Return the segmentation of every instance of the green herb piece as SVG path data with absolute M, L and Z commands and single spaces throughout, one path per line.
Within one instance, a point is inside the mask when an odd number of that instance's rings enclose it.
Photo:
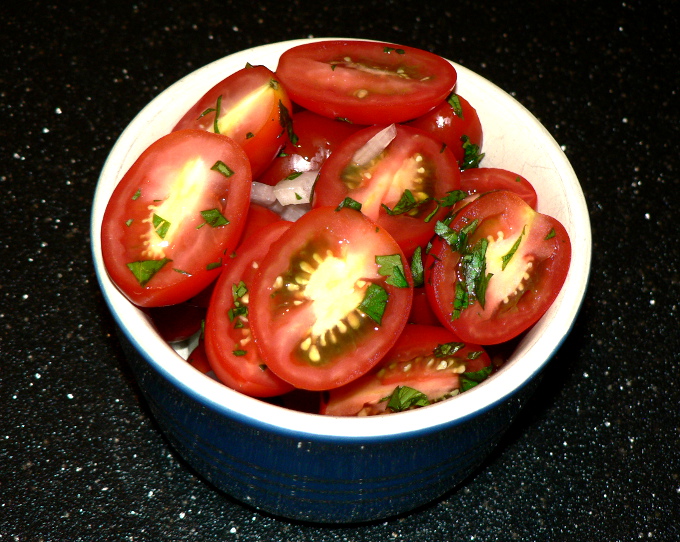
M 155 230 L 161 239 L 164 239 L 171 225 L 171 223 L 154 213 L 152 217 L 152 222 Z
M 242 349 L 236 349 L 232 351 L 232 354 L 236 356 L 245 356 L 247 353 L 247 351 Z
M 211 170 L 217 171 L 223 175 L 228 178 L 234 174 L 234 171 L 229 168 L 223 161 L 219 160 L 211 167 Z
M 482 354 L 484 352 L 480 351 L 471 351 L 473 352 L 469 352 L 467 356 L 467 359 L 472 360 L 478 359 Z
M 382 323 L 382 317 L 384 313 L 389 295 L 385 289 L 376 284 L 370 284 L 366 290 L 364 298 L 357 308 L 362 311 L 379 325 Z
M 409 285 L 406 279 L 403 263 L 399 254 L 395 254 L 391 255 L 375 255 L 375 263 L 379 266 L 378 273 L 383 276 L 387 276 L 386 283 L 401 288 L 407 288 Z
M 132 200 L 134 201 L 141 197 L 141 189 L 137 189 L 137 190 L 133 196 L 132 195 Z
M 448 342 L 450 343 L 439 344 L 433 351 L 433 355 L 441 358 L 445 357 L 452 356 L 456 353 L 461 349 L 465 347 L 465 343 L 461 342 Z
M 293 122 L 289 112 L 280 99 L 279 102 L 279 120 L 280 124 L 286 133 L 292 145 L 296 145 L 298 141 L 298 136 L 294 133 L 293 126 Z
M 472 388 L 476 386 L 488 378 L 492 371 L 492 366 L 488 366 L 476 372 L 466 372 L 462 374 L 460 378 L 461 390 L 463 392 L 467 391 Z
M 457 203 L 465 198 L 468 194 L 461 190 L 452 190 L 454 191 L 449 191 L 445 197 L 439 200 L 440 205 L 446 207 L 451 207 Z
M 285 180 L 293 180 L 300 176 L 304 172 L 300 172 L 296 171 L 285 177 Z
M 556 232 L 554 228 L 552 228 L 549 233 L 545 236 L 544 240 L 548 240 L 555 237 L 556 236 Z
M 512 258 L 516 252 L 520 245 L 522 239 L 525 234 L 526 226 L 525 224 L 520 235 L 507 254 L 502 257 L 502 270 L 504 270 L 509 262 Z
M 408 386 L 397 386 L 391 395 L 383 399 L 383 401 L 388 400 L 387 408 L 394 412 L 399 412 L 407 410 L 411 408 L 426 406 L 430 404 L 430 402 L 425 394 L 415 389 Z
M 220 133 L 219 126 L 219 119 L 221 115 L 221 108 L 222 94 L 217 99 L 215 108 L 209 108 L 202 112 L 199 118 L 201 118 L 209 114 L 214 112 L 215 116 L 213 122 L 213 129 L 214 133 L 218 134 Z
M 249 139 L 255 137 L 255 134 L 252 132 L 247 132 L 246 137 L 246 139 Z
M 226 225 L 230 223 L 228 219 L 222 215 L 222 213 L 216 208 L 212 209 L 206 210 L 199 212 L 207 224 L 214 228 Z M 205 224 L 200 224 L 199 228 L 203 226 Z
M 206 267 L 206 270 L 210 271 L 211 270 L 218 268 L 222 266 L 222 258 L 221 258 L 216 262 L 209 263 Z
M 361 203 L 347 196 L 338 206 L 335 211 L 338 211 L 343 208 L 347 207 L 353 209 L 357 211 L 361 211 L 362 205 Z
M 476 243 L 471 252 L 464 254 L 461 260 L 461 268 L 464 279 L 466 289 L 471 298 L 476 299 L 483 308 L 484 306 L 486 286 L 488 279 L 486 275 L 486 252 L 488 245 L 488 239 L 482 238 Z
M 294 193 L 296 200 L 302 200 L 302 196 L 296 192 L 297 193 Z
M 269 85 L 271 89 L 278 90 L 280 86 L 280 84 L 277 80 L 273 79 L 270 79 Z
M 471 142 L 466 134 L 460 137 L 463 142 L 464 156 L 462 163 L 460 165 L 460 169 L 463 170 L 479 167 L 479 164 L 484 156 L 484 153 L 480 153 L 479 146 Z
M 172 260 L 166 258 L 159 260 L 147 260 L 128 263 L 127 266 L 139 282 L 140 286 L 144 287 L 159 270 L 166 264 Z
M 409 189 L 405 189 L 399 200 L 395 205 L 393 209 L 390 209 L 386 204 L 381 204 L 386 211 L 388 215 L 393 216 L 407 213 L 415 209 L 424 202 L 418 202 Z
M 133 222 L 133 219 L 128 219 L 125 223 L 125 225 L 129 227 Z
M 385 46 L 383 50 L 385 53 L 389 54 L 392 52 L 396 52 L 396 53 L 401 55 L 405 54 L 405 53 L 404 49 L 398 48 L 394 48 L 386 46 Z
M 173 268 L 173 271 L 185 275 L 190 276 L 192 275 L 188 272 L 184 270 L 182 270 L 178 268 Z
M 411 262 L 411 269 L 414 285 L 414 287 L 422 287 L 424 284 L 424 270 L 422 256 L 422 247 L 418 246 L 414 251 Z
M 243 280 L 242 280 L 237 283 L 232 285 L 232 294 L 234 306 L 229 309 L 227 313 L 231 323 L 239 316 L 248 316 L 248 309 L 247 305 L 243 303 L 242 298 L 247 294 L 248 290 Z M 241 320 L 237 320 L 233 327 L 238 328 L 244 327 Z
M 460 100 L 458 95 L 452 92 L 447 99 L 447 101 L 452 108 L 455 115 L 462 119 L 464 118 L 462 107 Z

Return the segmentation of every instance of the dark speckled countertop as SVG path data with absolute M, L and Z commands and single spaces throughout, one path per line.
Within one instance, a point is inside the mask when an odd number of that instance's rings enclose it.
M 542 541 L 680 540 L 680 251 L 677 200 L 680 184 L 677 30 L 680 10 L 670 2 L 599 2 L 565 0 L 487 7 L 481 2 L 324 2 L 96 1 L 12 2 L 2 8 L 0 83 L 0 476 L 0 541 L 234 541 L 238 540 L 383 542 L 523 540 Z M 122 129 L 147 102 L 180 77 L 224 55 L 259 44 L 312 36 L 342 36 L 372 38 L 426 48 L 474 70 L 512 94 L 539 118 L 563 147 L 583 185 L 594 229 L 591 287 L 572 333 L 545 372 L 540 388 L 492 456 L 460 488 L 424 509 L 389 521 L 357 526 L 315 526 L 278 519 L 247 508 L 204 483 L 169 447 L 141 399 L 114 335 L 114 326 L 97 287 L 90 255 L 88 225 L 92 195 L 103 161 Z

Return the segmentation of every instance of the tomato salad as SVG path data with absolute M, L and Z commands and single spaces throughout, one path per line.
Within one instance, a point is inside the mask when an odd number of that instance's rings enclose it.
M 423 50 L 380 42 L 329 40 L 293 47 L 281 55 L 277 69 L 248 65 L 212 87 L 185 112 L 172 131 L 149 146 L 120 181 L 107 205 L 102 228 L 103 257 L 108 273 L 121 292 L 150 316 L 164 340 L 194 343 L 188 362 L 236 391 L 293 408 L 333 416 L 381 415 L 426 406 L 475 388 L 503 364 L 497 353 L 528 330 L 553 303 L 566 277 L 571 258 L 570 236 L 557 220 L 537 211 L 538 199 L 529 179 L 507 170 L 483 167 L 483 128 L 473 105 L 475 97 L 456 94 L 457 71 L 449 61 Z

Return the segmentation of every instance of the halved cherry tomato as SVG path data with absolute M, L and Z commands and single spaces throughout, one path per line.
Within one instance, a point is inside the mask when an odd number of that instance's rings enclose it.
M 412 280 L 409 268 L 398 245 L 388 233 L 358 211 L 347 207 L 339 209 L 325 207 L 312 210 L 297 220 L 271 247 L 250 290 L 249 314 L 251 329 L 264 361 L 278 376 L 300 389 L 323 390 L 340 386 L 368 371 L 394 343 L 405 325 L 412 301 Z
M 520 175 L 504 169 L 483 167 L 479 168 L 471 168 L 461 172 L 461 190 L 469 194 L 479 194 L 493 190 L 508 190 L 516 193 L 535 210 L 537 207 L 537 193 L 531 184 L 527 179 Z
M 210 364 L 217 378 L 226 385 L 244 394 L 259 397 L 275 396 L 290 391 L 293 387 L 276 376 L 265 366 L 253 341 L 249 322 L 250 300 L 250 290 L 260 262 L 267 252 L 271 244 L 289 228 L 290 222 L 279 221 L 265 227 L 252 236 L 246 238 L 231 263 L 217 281 L 206 318 L 204 332 L 206 353 Z
M 482 346 L 463 342 L 451 331 L 439 326 L 432 326 L 408 324 L 394 346 L 370 372 L 342 387 L 330 391 L 320 410 L 321 414 L 340 416 L 360 416 L 381 414 L 399 411 L 440 401 L 458 394 L 485 379 L 491 371 L 491 360 Z M 413 390 L 423 395 L 420 402 L 409 403 L 410 396 L 405 394 Z
M 408 125 L 425 130 L 446 144 L 452 151 L 459 165 L 463 165 L 465 158 L 465 149 L 463 136 L 467 136 L 469 143 L 474 144 L 481 149 L 483 141 L 483 132 L 481 122 L 476 111 L 466 99 L 454 92 L 448 98 L 433 109 L 418 118 L 408 122 Z
M 264 228 L 269 224 L 277 222 L 282 219 L 277 213 L 261 205 L 251 202 L 249 208 L 241 238 L 241 242 L 249 238 L 254 234 Z
M 455 86 L 457 75 L 455 68 L 445 59 L 424 50 L 393 44 L 365 41 L 330 40 L 296 46 L 282 53 L 276 72 L 286 88 L 292 100 L 305 108 L 331 118 L 341 118 L 357 124 L 388 124 L 413 119 L 427 112 L 445 99 Z
M 489 345 L 506 341 L 518 335 L 537 321 L 545 312 L 557 296 L 567 275 L 571 258 L 571 244 L 566 230 L 556 219 L 536 212 L 519 196 L 509 191 L 493 191 L 482 195 L 461 209 L 449 224 L 439 223 L 438 234 L 425 261 L 426 288 L 434 309 L 442 323 L 467 342 Z
M 196 347 L 192 350 L 187 359 L 190 365 L 202 373 L 208 375 L 212 376 L 212 369 L 208 361 L 205 350 L 205 344 L 202 339 L 197 342 Z
M 229 136 L 242 146 L 249 158 L 254 179 L 267 168 L 286 141 L 284 137 L 292 108 L 291 102 L 284 88 L 278 81 L 274 73 L 263 66 L 249 66 L 234 73 L 210 89 L 182 118 L 175 127 L 174 131 L 189 128 L 206 130 Z
M 292 120 L 295 144 L 288 139 L 284 147 L 264 173 L 258 177 L 256 181 L 271 185 L 275 185 L 280 181 L 296 174 L 311 171 L 318 171 L 325 160 L 338 145 L 352 134 L 363 128 L 363 126 L 331 119 L 306 110 L 293 114 Z
M 144 310 L 150 317 L 160 336 L 168 343 L 178 342 L 186 340 L 199 331 L 206 314 L 206 307 L 190 301 L 177 304 L 160 307 L 151 307 Z
M 435 223 L 446 215 L 448 209 L 438 202 L 446 197 L 448 193 L 459 189 L 459 171 L 453 154 L 438 141 L 423 130 L 396 124 L 396 135 L 386 148 L 367 162 L 358 164 L 356 160 L 357 152 L 366 148 L 385 127 L 377 126 L 366 128 L 347 138 L 326 161 L 322 167 L 314 189 L 313 207 L 338 205 L 347 196 L 362 204 L 362 212 L 387 230 L 401 246 L 408 259 L 416 247 L 425 245 L 433 234 Z
M 236 245 L 240 237 L 249 202 L 251 186 L 251 170 L 246 154 L 231 138 L 199 130 L 183 130 L 166 135 L 147 148 L 120 181 L 109 200 L 102 222 L 102 247 L 105 266 L 114 283 L 134 304 L 147 307 L 168 305 L 183 302 L 197 294 L 218 276 L 223 259 Z
M 433 325 L 441 325 L 437 316 L 432 308 L 424 286 L 414 288 L 413 302 L 408 321 L 410 324 Z

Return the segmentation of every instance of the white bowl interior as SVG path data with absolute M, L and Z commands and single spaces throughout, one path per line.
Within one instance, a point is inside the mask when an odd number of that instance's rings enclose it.
M 296 433 L 352 438 L 377 437 L 424 430 L 467 418 L 498 403 L 521 387 L 541 369 L 559 347 L 570 330 L 581 304 L 587 284 L 591 259 L 591 235 L 589 218 L 583 193 L 573 170 L 561 149 L 546 129 L 518 102 L 495 85 L 471 71 L 454 63 L 458 73 L 457 92 L 468 100 L 478 112 L 484 131 L 483 166 L 504 168 L 523 175 L 533 184 L 538 194 L 539 210 L 558 219 L 569 232 L 573 250 L 570 270 L 560 295 L 542 319 L 528 332 L 501 371 L 471 391 L 444 402 L 424 408 L 387 416 L 360 418 L 337 418 L 296 412 L 245 396 L 228 388 L 195 370 L 155 332 L 147 317 L 119 292 L 106 273 L 101 256 L 101 223 L 107 202 L 115 186 L 136 159 L 148 145 L 170 131 L 181 116 L 203 93 L 225 77 L 250 63 L 264 65 L 275 71 L 279 55 L 292 46 L 314 40 L 296 40 L 257 47 L 222 58 L 188 75 L 161 93 L 138 114 L 124 131 L 114 146 L 102 170 L 93 203 L 91 231 L 94 262 L 102 291 L 118 323 L 126 335 L 162 374 L 187 392 L 228 415 L 235 415 L 261 426 L 273 426 Z

